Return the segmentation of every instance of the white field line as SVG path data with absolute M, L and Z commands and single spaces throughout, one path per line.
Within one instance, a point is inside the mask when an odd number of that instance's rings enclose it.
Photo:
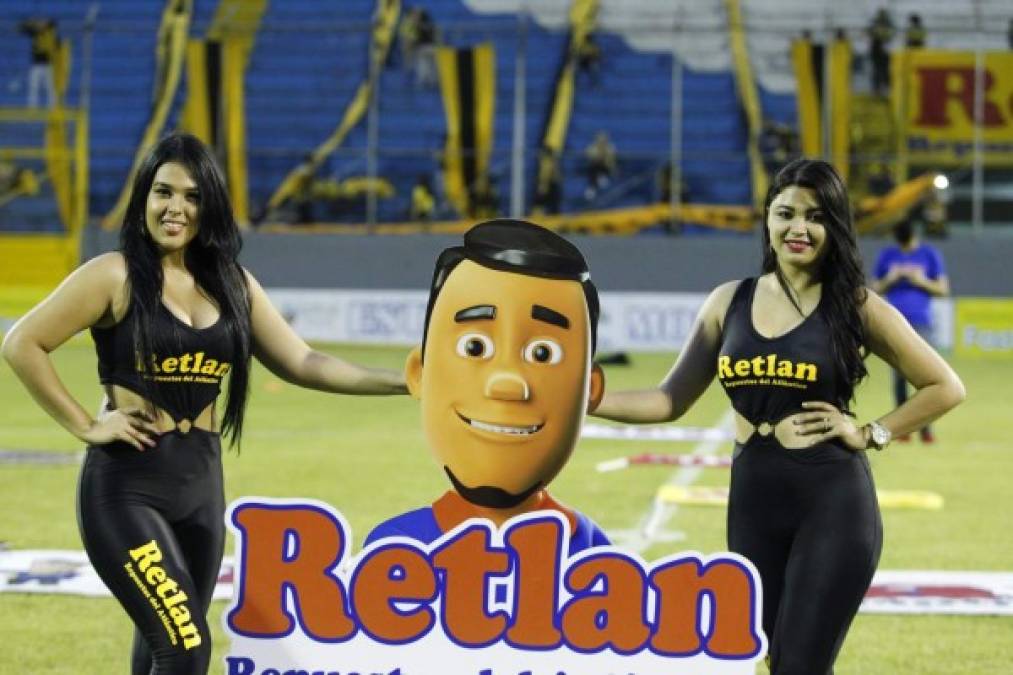
M 642 553 L 653 544 L 664 541 L 674 541 L 684 538 L 683 533 L 664 529 L 678 511 L 678 505 L 665 503 L 658 498 L 656 490 L 650 506 L 640 517 L 634 530 L 617 533 L 618 544 L 637 553 Z M 664 485 L 688 486 L 695 482 L 704 468 L 700 467 L 680 467 L 670 474 Z M 726 442 L 723 436 L 701 441 L 695 447 L 690 454 L 699 456 L 712 455 Z M 729 409 L 713 427 L 724 431 L 731 427 L 734 413 Z

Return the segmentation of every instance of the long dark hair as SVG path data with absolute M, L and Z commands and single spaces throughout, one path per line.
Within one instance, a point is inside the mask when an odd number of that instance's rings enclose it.
M 189 242 L 184 253 L 184 264 L 197 283 L 219 306 L 221 318 L 233 347 L 233 358 L 222 430 L 236 445 L 241 436 L 248 390 L 251 352 L 250 297 L 244 273 L 238 262 L 241 239 L 233 214 L 224 179 L 210 152 L 200 140 L 189 134 L 174 133 L 161 140 L 146 155 L 135 176 L 120 236 L 120 247 L 127 264 L 131 309 L 130 318 L 135 350 L 145 364 L 150 364 L 153 354 L 151 328 L 154 324 L 154 314 L 160 307 L 164 279 L 159 250 L 148 234 L 146 222 L 146 203 L 156 172 L 166 162 L 175 162 L 183 165 L 199 189 L 199 220 L 195 237 Z M 158 386 L 142 378 L 145 387 Z
M 802 313 L 795 296 L 778 264 L 766 225 L 771 204 L 778 194 L 786 188 L 794 185 L 812 190 L 823 213 L 826 236 L 826 250 L 819 265 L 817 280 L 821 283 L 823 316 L 830 328 L 832 352 L 841 387 L 837 405 L 845 410 L 853 398 L 855 386 L 869 374 L 865 365 L 865 328 L 859 309 L 865 302 L 867 295 L 863 265 L 857 243 L 850 204 L 845 184 L 833 166 L 823 161 L 800 158 L 791 162 L 778 172 L 768 190 L 764 204 L 763 249 L 762 270 L 766 273 L 774 272 L 782 288 L 794 306 Z

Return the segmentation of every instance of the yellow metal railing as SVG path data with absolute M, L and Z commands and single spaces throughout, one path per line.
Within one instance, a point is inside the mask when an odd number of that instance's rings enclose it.
M 80 109 L 63 107 L 59 99 L 51 109 L 0 107 L 0 123 L 36 123 L 43 127 L 42 147 L 23 145 L 0 147 L 0 156 L 11 162 L 22 160 L 43 160 L 43 170 L 31 173 L 31 179 L 21 192 L 16 190 L 0 199 L 4 207 L 19 199 L 36 198 L 42 183 L 51 184 L 57 212 L 64 231 L 39 233 L 0 233 L 0 284 L 15 286 L 27 285 L 43 288 L 52 288 L 75 267 L 78 261 L 80 239 L 88 214 L 88 120 L 86 112 Z

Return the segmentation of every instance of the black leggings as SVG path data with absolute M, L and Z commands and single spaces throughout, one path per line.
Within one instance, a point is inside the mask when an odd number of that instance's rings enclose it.
M 173 431 L 159 436 L 156 447 L 138 451 L 125 442 L 89 447 L 80 477 L 78 493 L 78 522 L 85 549 L 96 571 L 135 623 L 135 633 L 131 671 L 133 675 L 206 674 L 211 657 L 211 637 L 206 617 L 219 572 L 224 546 L 224 504 L 220 436 L 193 427 L 186 436 Z
M 830 675 L 840 646 L 871 582 L 882 547 L 882 524 L 869 464 L 864 452 L 852 452 L 830 442 L 802 450 L 786 450 L 774 439 L 754 436 L 745 444 L 735 446 L 728 514 L 728 548 L 748 558 L 758 568 L 763 586 L 763 626 L 768 639 L 772 675 Z

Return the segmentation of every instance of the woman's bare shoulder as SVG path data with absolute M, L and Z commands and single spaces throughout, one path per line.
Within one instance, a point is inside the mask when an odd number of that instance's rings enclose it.
M 126 283 L 128 276 L 127 265 L 124 255 L 119 251 L 112 251 L 95 256 L 82 264 L 77 271 L 83 275 L 99 281 Z
M 706 301 L 706 306 L 719 314 L 722 318 L 727 311 L 738 288 L 744 280 L 739 279 L 725 282 L 714 288 L 711 292 Z
M 96 325 L 103 326 L 118 322 L 125 314 L 129 305 L 128 270 L 124 255 L 119 250 L 101 254 L 85 262 L 66 281 L 78 285 L 100 297 L 106 298 L 106 309 Z
M 700 311 L 700 319 L 705 323 L 712 324 L 718 331 L 722 327 L 724 320 L 736 291 L 743 280 L 732 280 L 719 285 L 712 290 L 707 297 Z

